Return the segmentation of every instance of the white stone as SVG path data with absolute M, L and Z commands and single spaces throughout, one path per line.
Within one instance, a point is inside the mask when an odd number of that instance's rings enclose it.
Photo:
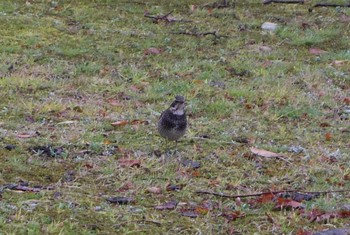
M 263 30 L 271 31 L 275 31 L 276 30 L 278 25 L 276 23 L 268 22 L 264 22 L 261 27 Z

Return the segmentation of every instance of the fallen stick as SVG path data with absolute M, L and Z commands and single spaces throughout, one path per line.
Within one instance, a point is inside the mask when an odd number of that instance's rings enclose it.
M 278 3 L 293 4 L 303 4 L 306 2 L 303 0 L 264 0 L 263 3 L 265 5 L 273 3 Z
M 313 192 L 309 191 L 291 190 L 272 191 L 268 192 L 263 192 L 251 194 L 234 195 L 230 195 L 222 193 L 213 192 L 201 190 L 196 191 L 195 193 L 200 194 L 207 194 L 221 197 L 230 198 L 238 198 L 251 197 L 255 197 L 264 195 L 269 194 L 274 194 L 292 192 L 296 192 L 306 194 L 326 194 L 333 193 L 346 192 L 350 192 L 350 189 L 347 189 L 345 190 L 324 191 L 317 191 Z
M 153 19 L 154 22 L 157 22 L 162 20 L 168 22 L 166 23 L 177 22 L 193 22 L 189 20 L 185 20 L 181 19 L 181 20 L 174 18 L 169 18 L 169 17 L 173 12 L 173 10 L 168 13 L 164 15 L 158 16 L 153 16 L 148 14 L 148 13 L 147 11 L 144 15 L 144 17 Z
M 311 11 L 312 13 L 313 8 L 320 7 L 350 7 L 350 4 L 341 4 L 325 3 L 319 3 L 312 6 L 312 7 L 308 9 L 310 13 Z
M 210 35 L 213 35 L 215 38 L 226 37 L 228 36 L 219 35 L 218 36 L 217 31 L 207 32 L 189 32 L 183 31 L 185 32 L 177 32 L 173 34 L 178 34 L 187 35 L 199 37 Z

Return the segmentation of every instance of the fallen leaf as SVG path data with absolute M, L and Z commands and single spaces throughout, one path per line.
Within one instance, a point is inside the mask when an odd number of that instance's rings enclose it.
M 184 211 L 180 214 L 183 216 L 190 217 L 190 218 L 194 218 L 198 217 L 199 213 L 198 215 L 198 212 L 191 210 L 188 210 Z
M 57 125 L 66 125 L 78 123 L 78 121 L 74 121 L 68 120 L 70 121 L 65 121 L 57 123 Z
M 199 214 L 203 214 L 204 215 L 208 213 L 209 209 L 205 207 L 199 207 L 201 206 L 195 208 L 195 212 L 197 212 Z
M 180 191 L 183 187 L 183 185 L 172 185 L 170 184 L 166 186 L 166 190 L 169 191 Z
M 325 127 L 329 127 L 332 126 L 328 123 L 325 122 L 321 123 L 320 122 L 319 126 L 325 128 Z
M 32 134 L 28 134 L 25 133 L 21 134 L 17 134 L 16 136 L 19 138 L 30 138 L 38 136 L 34 133 Z
M 240 211 L 233 211 L 229 212 L 225 212 L 220 215 L 224 217 L 229 221 L 233 221 L 239 218 L 245 217 L 245 213 L 244 213 Z
M 275 198 L 275 195 L 271 193 L 266 193 L 268 194 L 264 194 L 259 197 L 255 200 L 252 202 L 256 203 L 260 203 L 258 204 L 270 202 Z
M 160 194 L 162 191 L 162 189 L 158 187 L 150 187 L 146 189 L 148 190 L 147 191 L 151 193 L 158 194 Z
M 137 159 L 121 158 L 117 160 L 119 161 L 118 162 L 121 167 L 140 167 L 141 165 L 141 160 Z
M 148 125 L 149 123 L 149 121 L 145 120 L 141 120 L 135 119 L 137 120 L 132 120 L 130 123 L 133 125 L 137 124 L 141 124 Z
M 295 209 L 301 209 L 305 207 L 301 204 L 301 203 L 288 198 L 278 198 L 277 201 L 276 206 L 275 204 L 274 210 L 280 210 L 284 209 L 288 210 Z
M 115 106 L 123 106 L 123 105 L 119 100 L 115 99 L 108 99 L 107 101 L 110 105 Z
M 181 163 L 184 167 L 190 167 L 194 169 L 197 169 L 201 167 L 201 163 L 196 161 L 185 159 L 186 160 L 182 160 Z
M 146 55 L 155 55 L 160 54 L 163 50 L 158 48 L 154 48 L 152 47 L 147 49 L 144 51 L 145 56 Z
M 123 120 L 119 121 L 111 123 L 112 126 L 124 126 L 128 124 L 130 122 L 127 120 Z
M 178 204 L 178 202 L 176 201 L 170 201 L 168 202 L 167 202 L 161 205 L 155 206 L 155 209 L 160 210 L 171 210 L 175 209 Z
M 345 97 L 343 100 L 343 101 L 346 105 L 350 105 L 350 97 Z
M 118 192 L 125 192 L 129 190 L 134 188 L 134 184 L 133 186 L 132 182 L 127 182 L 125 183 L 121 186 L 121 187 L 116 190 Z
M 328 52 L 326 51 L 321 49 L 315 48 L 310 48 L 309 51 L 310 54 L 316 55 L 320 55 Z
M 325 139 L 326 141 L 330 141 L 332 138 L 332 134 L 328 132 L 325 134 Z
M 347 65 L 350 61 L 346 60 L 336 60 L 332 62 L 331 65 L 336 66 L 340 66 Z
M 106 199 L 108 202 L 116 204 L 125 205 L 132 203 L 136 202 L 135 201 L 133 198 L 129 197 L 122 197 L 119 196 L 115 197 L 110 197 Z
M 312 234 L 317 235 L 349 235 L 350 233 L 350 228 L 338 228 L 336 229 L 331 229 L 318 232 Z
M 251 147 L 250 149 L 252 153 L 257 155 L 260 156 L 268 158 L 280 157 L 284 157 L 282 156 L 284 155 L 276 153 L 262 149 L 254 148 L 256 147 Z

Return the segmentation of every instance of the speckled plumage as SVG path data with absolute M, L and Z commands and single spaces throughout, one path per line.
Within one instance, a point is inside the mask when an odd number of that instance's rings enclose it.
M 185 134 L 187 126 L 187 121 L 185 109 L 185 101 L 184 97 L 180 96 L 176 96 L 175 100 L 168 109 L 163 112 L 160 117 L 158 123 L 158 131 L 161 136 L 171 141 L 175 141 L 182 137 Z

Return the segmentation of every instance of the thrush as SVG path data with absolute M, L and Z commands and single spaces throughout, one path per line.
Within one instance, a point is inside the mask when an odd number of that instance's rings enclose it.
M 185 98 L 182 96 L 178 95 L 172 103 L 169 108 L 162 112 L 158 122 L 158 131 L 161 136 L 170 141 L 176 141 L 184 135 L 186 131 L 187 125 L 187 121 L 185 107 L 186 106 L 185 102 Z

